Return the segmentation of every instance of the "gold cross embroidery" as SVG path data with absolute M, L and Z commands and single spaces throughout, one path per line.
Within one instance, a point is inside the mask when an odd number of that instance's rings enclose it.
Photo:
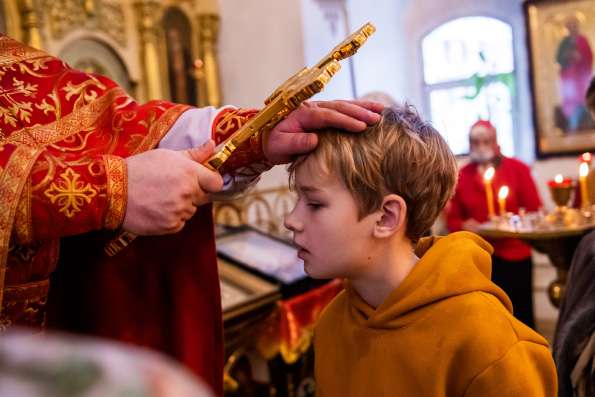
M 80 175 L 76 173 L 70 168 L 69 168 L 59 176 L 64 180 L 57 183 L 53 182 L 50 186 L 44 193 L 54 204 L 57 200 L 59 206 L 61 206 L 60 212 L 63 212 L 69 219 L 76 213 L 81 211 L 81 207 L 86 203 L 90 203 L 92 198 L 96 196 L 97 192 L 89 182 L 85 185 L 83 181 L 78 181 Z

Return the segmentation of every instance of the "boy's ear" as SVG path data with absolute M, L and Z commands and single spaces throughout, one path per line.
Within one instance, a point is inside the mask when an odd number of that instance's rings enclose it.
M 379 211 L 381 216 L 374 226 L 373 235 L 378 238 L 385 238 L 390 237 L 396 233 L 404 233 L 406 225 L 407 206 L 404 200 L 401 196 L 394 194 L 388 194 L 383 200 Z

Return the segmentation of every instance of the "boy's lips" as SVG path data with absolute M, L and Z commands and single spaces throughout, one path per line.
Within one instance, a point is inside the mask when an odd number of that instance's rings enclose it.
M 297 256 L 301 259 L 304 259 L 304 255 L 308 253 L 309 253 L 309 251 L 301 245 L 295 241 L 294 240 L 294 244 L 298 250 Z
M 299 249 L 297 253 L 297 257 L 303 260 L 305 260 L 305 256 L 308 252 L 307 250 L 303 249 Z

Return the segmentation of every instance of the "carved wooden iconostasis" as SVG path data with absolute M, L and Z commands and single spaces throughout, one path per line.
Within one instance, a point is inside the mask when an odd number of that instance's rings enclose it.
M 219 21 L 217 0 L 3 0 L 0 4 L 0 31 L 14 38 L 46 51 L 61 58 L 74 68 L 107 75 L 123 87 L 134 97 L 141 102 L 153 99 L 163 99 L 200 106 L 212 105 L 219 106 L 221 102 L 217 57 L 216 53 Z

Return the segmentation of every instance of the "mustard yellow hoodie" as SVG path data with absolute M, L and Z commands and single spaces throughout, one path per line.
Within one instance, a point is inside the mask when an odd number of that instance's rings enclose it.
M 317 386 L 317 397 L 450 396 L 506 397 L 511 396 L 556 396 L 557 390 L 555 366 L 545 339 L 514 318 L 510 301 L 503 291 L 490 281 L 492 247 L 477 235 L 466 232 L 458 232 L 445 237 L 423 239 L 418 245 L 416 252 L 420 259 L 411 272 L 397 289 L 376 309 L 368 305 L 346 282 L 346 289 L 335 298 L 324 311 L 315 329 L 315 366 Z

